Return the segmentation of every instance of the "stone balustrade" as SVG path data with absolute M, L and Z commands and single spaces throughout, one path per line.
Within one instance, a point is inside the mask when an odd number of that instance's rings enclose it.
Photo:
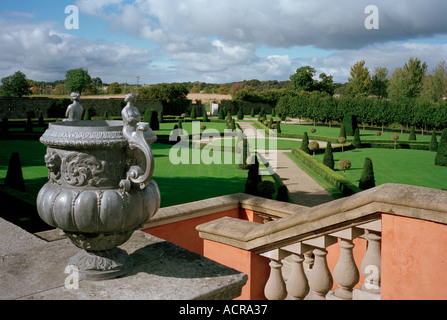
M 380 299 L 380 262 L 381 256 L 380 252 L 381 230 L 380 219 L 369 223 L 362 224 L 340 231 L 308 239 L 260 254 L 270 260 L 271 273 L 265 288 L 265 297 L 270 300 L 280 300 L 284 299 L 299 300 L 307 299 L 312 300 L 337 299 L 342 300 L 363 299 Z M 353 252 L 354 245 L 353 240 L 360 237 L 368 241 L 367 251 L 363 259 L 359 270 L 355 262 Z M 332 275 L 329 269 L 326 257 L 328 253 L 327 248 L 336 244 L 337 242 L 341 251 Z M 282 273 L 283 262 L 286 257 L 290 257 L 291 269 L 286 282 Z M 360 272 L 365 280 L 359 289 L 353 290 L 360 280 Z M 338 288 L 332 291 L 334 281 Z
M 444 297 L 447 279 L 442 271 L 444 258 L 447 253 L 442 243 L 447 229 L 447 192 L 443 190 L 397 184 L 385 184 L 351 196 L 313 207 L 294 206 L 290 205 L 286 208 L 256 198 L 239 196 L 239 208 L 249 209 L 262 216 L 272 216 L 271 221 L 262 224 L 226 217 L 198 225 L 199 236 L 211 247 L 211 243 L 247 251 L 264 259 L 270 270 L 270 277 L 267 270 L 264 292 L 266 299 L 335 299 L 339 300 L 398 299 L 402 296 L 411 297 Z M 401 282 L 410 274 L 414 275 L 416 271 L 425 272 L 429 269 L 437 272 L 423 277 L 424 281 L 414 278 L 413 283 Z M 422 238 L 433 238 L 435 249 L 426 252 L 420 245 Z M 411 225 L 420 231 L 402 238 L 401 226 L 407 230 Z M 332 256 L 339 251 L 337 262 Z M 328 256 L 332 257 L 329 265 Z

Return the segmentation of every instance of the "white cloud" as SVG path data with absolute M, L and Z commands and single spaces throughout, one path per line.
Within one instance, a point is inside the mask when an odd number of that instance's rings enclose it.
M 105 81 L 120 81 L 116 79 L 133 79 L 136 74 L 143 71 L 145 67 L 152 61 L 153 55 L 147 50 L 132 47 L 126 44 L 114 43 L 106 43 L 99 41 L 92 41 L 80 38 L 64 33 L 56 32 L 51 24 L 45 23 L 22 23 L 18 24 L 6 19 L 0 18 L 0 41 L 4 49 L 0 51 L 0 68 L 1 78 L 20 70 L 25 73 L 29 79 L 47 81 L 64 79 L 66 71 L 75 68 L 87 68 L 91 76 L 95 77 L 99 76 Z

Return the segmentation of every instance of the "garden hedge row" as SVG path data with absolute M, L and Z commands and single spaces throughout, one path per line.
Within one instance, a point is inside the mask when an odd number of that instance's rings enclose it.
M 344 177 L 329 168 L 315 159 L 298 148 L 292 148 L 292 153 L 299 161 L 305 165 L 314 172 L 321 177 L 331 184 L 345 196 L 348 196 L 356 193 L 362 191 L 362 190 L 355 185 L 350 181 Z

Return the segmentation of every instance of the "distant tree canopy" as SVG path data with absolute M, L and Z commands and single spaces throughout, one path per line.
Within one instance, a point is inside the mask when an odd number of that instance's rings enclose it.
M 10 76 L 1 79 L 2 84 L 0 92 L 0 95 L 5 96 L 20 97 L 31 94 L 30 85 L 30 81 L 27 79 L 25 74 L 18 70 L 17 72 Z
M 308 66 L 304 66 L 297 69 L 295 74 L 291 75 L 290 78 L 289 90 L 296 91 L 296 92 L 303 91 L 317 91 L 326 92 L 332 95 L 335 89 L 333 81 L 333 76 L 329 76 L 322 72 L 319 76 L 320 81 L 315 80 L 316 70 L 312 67 Z
M 66 87 L 69 92 L 76 92 L 80 94 L 88 87 L 92 84 L 92 80 L 89 74 L 88 75 L 88 70 L 84 70 L 83 68 L 78 68 L 80 69 L 76 69 L 68 70 L 66 73 L 66 78 L 65 83 Z
M 159 84 L 143 87 L 138 88 L 138 97 L 141 99 L 146 99 L 167 100 L 186 99 L 189 92 L 187 88 L 184 84 L 178 83 L 169 84 L 165 83 L 161 83 L 163 84 Z

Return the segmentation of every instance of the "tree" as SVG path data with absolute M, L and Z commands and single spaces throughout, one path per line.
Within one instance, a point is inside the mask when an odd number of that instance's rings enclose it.
M 225 112 L 224 108 L 219 108 L 218 115 L 218 119 L 220 120 L 224 120 L 225 118 Z
M 87 88 L 92 82 L 92 80 L 87 70 L 82 69 L 84 68 L 78 68 L 80 69 L 76 69 L 68 70 L 66 73 L 66 77 L 65 84 L 68 91 L 72 92 L 76 92 L 80 94 L 81 94 L 83 90 Z
M 312 67 L 308 66 L 304 66 L 297 69 L 295 74 L 291 75 L 290 78 L 290 89 L 298 92 L 299 91 L 313 91 L 315 88 L 316 81 L 312 78 L 316 75 L 316 70 Z
M 435 165 L 440 166 L 447 166 L 447 129 L 444 129 L 442 133 L 440 143 L 439 142 L 437 153 L 435 159 Z
M 158 112 L 155 110 L 150 109 L 146 109 L 143 116 L 143 122 L 147 122 L 152 130 L 160 130 L 159 125 Z
M 331 142 L 328 142 L 326 147 L 323 160 L 323 164 L 325 165 L 332 170 L 334 169 L 334 164 L 335 166 Z
M 257 186 L 262 180 L 261 176 L 259 174 L 259 163 L 257 159 L 257 157 L 254 158 L 254 163 L 248 165 L 248 173 L 247 180 L 245 186 L 245 193 L 253 195 L 257 195 Z
M 328 93 L 328 94 L 332 96 L 334 94 L 335 88 L 333 81 L 333 76 L 328 76 L 324 73 L 321 73 L 319 76 L 320 81 L 317 85 L 319 91 Z
M 346 139 L 347 137 L 345 127 L 343 123 L 342 123 L 340 128 L 339 137 L 342 137 Z
M 179 83 L 168 84 L 166 83 L 159 84 L 148 86 L 138 88 L 138 98 L 142 99 L 153 100 L 161 100 L 165 101 L 174 100 L 186 100 L 187 96 L 189 92 L 185 84 Z
M 348 83 L 345 91 L 347 95 L 355 97 L 356 96 L 368 96 L 371 92 L 372 85 L 371 80 L 370 71 L 365 65 L 365 61 L 363 60 L 356 63 L 351 67 L 350 74 L 351 77 L 348 79 Z
M 119 82 L 115 82 L 111 83 L 108 87 L 108 92 L 111 94 L 120 94 L 122 92 L 122 88 L 121 87 L 118 83 Z
M 406 98 L 415 98 L 419 97 L 421 92 L 423 80 L 427 70 L 427 65 L 425 62 L 423 63 L 417 58 L 410 58 L 408 62 L 401 68 L 395 69 L 389 83 L 388 90 L 389 98 L 396 100 Z
M 447 64 L 445 60 L 441 60 L 438 64 L 431 75 L 425 75 L 422 81 L 421 97 L 423 97 L 429 101 L 433 102 L 437 102 L 442 101 L 443 97 L 447 94 Z
M 386 97 L 387 97 L 388 75 L 388 69 L 383 67 L 379 67 L 374 69 L 374 75 L 372 76 L 371 87 L 371 94 L 375 95 L 381 98 Z
M 197 115 L 196 117 L 196 107 L 193 106 L 191 110 L 190 118 L 192 119 L 196 119 Z
M 16 97 L 20 97 L 31 94 L 30 84 L 26 77 L 26 75 L 20 71 L 18 71 L 9 77 L 2 78 L 1 95 L 8 96 Z
M 408 62 L 403 67 L 404 72 L 408 79 L 408 98 L 414 98 L 419 96 L 422 86 L 422 80 L 427 70 L 427 65 L 425 62 L 423 63 L 417 58 L 410 58 Z
M 348 115 L 343 118 L 343 125 L 347 136 L 354 136 L 355 132 L 355 131 L 358 127 L 357 120 L 356 116 L 350 115 Z
M 375 180 L 373 166 L 372 161 L 369 157 L 365 158 L 364 164 L 359 183 L 359 188 L 363 189 L 364 190 L 375 187 Z

